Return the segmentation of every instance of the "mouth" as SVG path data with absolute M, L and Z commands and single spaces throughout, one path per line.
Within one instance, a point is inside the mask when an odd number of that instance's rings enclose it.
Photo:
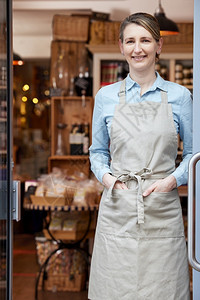
M 145 55 L 141 56 L 132 56 L 133 59 L 137 61 L 141 61 L 147 56 Z

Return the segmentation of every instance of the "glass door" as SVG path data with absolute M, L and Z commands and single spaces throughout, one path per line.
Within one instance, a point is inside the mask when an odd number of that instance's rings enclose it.
M 14 192 L 12 178 L 12 129 L 12 58 L 12 41 L 11 43 L 12 27 L 12 1 L 8 0 L 0 0 L 0 300 L 12 300 L 12 226 L 13 212 L 15 209 L 15 205 L 13 205 L 14 196 Z
M 199 81 L 200 67 L 200 6 L 200 0 L 194 0 L 194 56 L 193 61 L 194 71 L 193 102 L 193 152 L 194 154 L 189 164 L 189 170 L 188 193 L 188 253 L 189 261 L 193 269 L 193 300 L 199 300 L 200 298 L 200 234 L 200 168 L 200 104 L 200 85 Z

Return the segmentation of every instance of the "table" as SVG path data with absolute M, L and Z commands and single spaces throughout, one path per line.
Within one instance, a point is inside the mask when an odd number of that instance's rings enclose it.
M 187 197 L 188 195 L 188 186 L 187 185 L 183 185 L 178 187 L 178 192 L 180 197 Z
M 50 231 L 49 226 L 51 218 L 49 220 L 45 220 L 46 226 L 44 233 L 46 237 L 51 239 L 57 243 L 57 248 L 53 251 L 49 255 L 41 266 L 36 280 L 35 291 L 35 300 L 39 299 L 38 298 L 38 287 L 41 275 L 43 272 L 43 278 L 42 282 L 44 287 L 45 273 L 46 275 L 46 268 L 51 257 L 59 251 L 63 251 L 65 249 L 74 249 L 78 251 L 82 254 L 88 265 L 89 265 L 90 261 L 91 254 L 82 247 L 81 244 L 86 238 L 94 237 L 95 228 L 91 229 L 92 219 L 96 219 L 96 214 L 98 210 L 98 205 L 79 206 L 71 205 L 72 206 L 67 205 L 63 206 L 49 205 L 37 205 L 30 203 L 25 198 L 24 205 L 24 209 L 31 210 L 35 210 L 46 211 L 51 217 L 51 213 L 56 211 L 60 212 L 79 212 L 88 211 L 88 222 L 85 230 L 76 235 L 72 235 L 72 232 L 54 231 Z

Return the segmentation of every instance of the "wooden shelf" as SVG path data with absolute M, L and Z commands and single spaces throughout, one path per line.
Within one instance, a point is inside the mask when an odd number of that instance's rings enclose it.
M 90 171 L 90 166 L 89 157 L 79 156 L 50 156 L 48 160 L 48 172 L 50 173 L 53 169 L 55 167 L 66 170 L 68 175 L 72 175 L 76 172 L 81 172 L 87 177 L 89 177 Z
M 57 124 L 60 123 L 64 123 L 67 125 L 63 132 L 63 140 L 66 150 L 67 157 L 70 153 L 69 140 L 69 136 L 71 129 L 72 123 L 82 123 L 86 122 L 89 123 L 90 139 L 91 142 L 91 126 L 92 122 L 93 104 L 93 97 L 85 97 L 85 106 L 82 105 L 82 97 L 72 97 L 52 97 L 51 110 L 51 134 L 52 132 L 51 141 L 51 156 L 55 156 L 56 152 L 58 131 Z
M 93 97 L 85 97 L 85 101 L 83 103 L 82 97 L 75 96 L 71 96 L 63 97 L 58 96 L 52 97 L 51 108 L 51 134 L 52 132 L 51 141 L 51 155 L 48 160 L 48 170 L 50 173 L 55 166 L 61 169 L 65 169 L 69 175 L 73 175 L 74 172 L 83 172 L 88 178 L 90 173 L 89 156 L 87 155 L 70 155 L 70 147 L 69 140 L 72 124 L 77 123 L 89 123 L 89 139 L 91 144 L 92 134 L 91 135 L 92 127 L 93 101 Z M 66 154 L 61 156 L 56 155 L 58 132 L 57 123 L 63 123 L 67 125 L 65 129 L 63 129 L 63 143 L 65 146 L 64 150 Z
M 67 155 L 61 156 L 56 155 L 52 156 L 48 159 L 53 160 L 88 160 L 89 158 L 89 156 L 87 155 Z
M 90 52 L 94 54 L 95 53 L 116 53 L 120 54 L 120 49 L 118 45 L 119 44 L 101 44 L 95 45 L 90 44 L 86 45 L 86 46 Z

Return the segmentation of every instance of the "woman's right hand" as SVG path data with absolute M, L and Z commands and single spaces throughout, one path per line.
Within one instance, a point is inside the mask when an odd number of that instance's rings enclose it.
M 108 190 L 110 187 L 116 179 L 117 178 L 108 173 L 106 173 L 105 175 L 104 173 L 103 180 L 102 180 L 104 185 Z M 115 182 L 114 189 L 128 189 L 128 188 L 125 183 L 122 182 L 118 180 Z

